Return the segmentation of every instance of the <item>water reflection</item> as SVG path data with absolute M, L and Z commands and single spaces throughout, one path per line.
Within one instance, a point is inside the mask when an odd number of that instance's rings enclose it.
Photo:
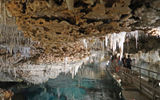
M 121 89 L 117 86 L 115 81 L 111 78 L 105 69 L 105 68 L 100 67 L 96 67 L 99 65 L 88 65 L 84 67 L 83 67 L 78 71 L 77 75 L 73 78 L 72 79 L 72 75 L 68 73 L 68 74 L 61 73 L 56 79 L 51 79 L 47 82 L 43 84 L 39 85 L 30 85 L 19 88 L 13 88 L 13 90 L 15 93 L 13 100 L 121 100 L 119 96 L 119 94 L 121 91 Z

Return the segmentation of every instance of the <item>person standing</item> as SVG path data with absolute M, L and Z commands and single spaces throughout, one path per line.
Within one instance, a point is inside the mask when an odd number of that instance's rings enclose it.
M 125 55 L 122 59 L 123 67 L 126 67 L 126 57 Z
M 126 60 L 126 67 L 129 69 L 131 69 L 131 63 L 132 61 L 129 54 L 128 57 Z
M 119 55 L 118 58 L 116 60 L 116 72 L 119 72 L 121 64 L 121 60 Z

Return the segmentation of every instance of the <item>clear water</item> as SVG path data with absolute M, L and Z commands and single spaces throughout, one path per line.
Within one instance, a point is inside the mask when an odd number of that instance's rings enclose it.
M 62 73 L 55 79 L 51 79 L 47 82 L 43 84 L 37 85 L 24 85 L 13 87 L 12 88 L 12 89 L 14 92 L 15 93 L 12 99 L 13 100 L 122 100 L 119 95 L 119 94 L 121 91 L 120 87 L 118 87 L 116 83 L 107 72 L 105 69 L 106 68 L 102 68 L 95 66 L 85 66 L 79 70 L 76 76 L 72 79 L 72 77 L 70 74 L 66 74 Z

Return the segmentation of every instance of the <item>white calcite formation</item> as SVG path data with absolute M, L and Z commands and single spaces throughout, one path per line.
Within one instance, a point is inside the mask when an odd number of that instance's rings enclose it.
M 34 64 L 28 63 L 24 63 L 20 65 L 14 66 L 11 65 L 18 63 L 21 60 L 25 60 L 25 58 L 29 58 L 31 54 L 32 43 L 31 39 L 26 38 L 24 37 L 22 31 L 17 30 L 17 26 L 16 23 L 18 24 L 19 28 L 26 30 L 30 30 L 24 33 L 29 36 L 36 40 L 39 38 L 36 36 L 32 36 L 34 32 L 30 32 L 32 28 L 30 29 L 24 27 L 24 26 L 26 22 L 24 21 L 27 21 L 29 27 L 34 26 L 36 26 L 31 24 L 32 23 L 36 23 L 38 27 L 41 24 L 37 32 L 35 34 L 39 34 L 38 32 L 40 32 L 41 36 L 40 40 L 44 40 L 46 41 L 42 41 L 46 46 L 42 45 L 45 47 L 49 46 L 53 44 L 51 47 L 55 46 L 54 45 L 53 41 L 50 40 L 58 39 L 56 40 L 63 38 L 58 36 L 63 36 L 63 33 L 72 33 L 72 29 L 74 29 L 73 33 L 80 33 L 74 30 L 80 30 L 80 27 L 79 28 L 73 27 L 75 25 L 70 25 L 70 23 L 66 21 L 61 21 L 60 23 L 56 21 L 52 21 L 50 20 L 49 22 L 44 20 L 31 20 L 31 23 L 26 20 L 24 16 L 27 14 L 31 13 L 28 12 L 26 14 L 22 14 L 22 9 L 18 9 L 19 8 L 23 8 L 21 4 L 17 5 L 18 3 L 16 2 L 12 4 L 10 4 L 11 6 L 5 4 L 5 0 L 1 0 L 0 3 L 0 48 L 5 48 L 8 52 L 9 54 L 14 55 L 17 60 L 11 59 L 4 60 L 1 56 L 0 59 L 0 70 L 7 73 L 12 76 L 16 78 L 19 78 L 32 83 L 36 84 L 45 82 L 50 78 L 55 78 L 61 73 L 71 73 L 73 78 L 75 76 L 78 70 L 83 64 L 83 63 L 88 61 L 91 62 L 95 62 L 97 63 L 103 61 L 105 58 L 105 52 L 110 51 L 112 51 L 114 55 L 115 54 L 120 53 L 120 57 L 121 59 L 123 55 L 125 39 L 134 37 L 136 41 L 136 48 L 138 44 L 138 31 L 116 33 L 108 34 L 104 37 L 102 37 L 106 39 L 97 39 L 99 38 L 93 39 L 94 38 L 80 40 L 84 45 L 85 49 L 90 50 L 90 56 L 86 55 L 89 57 L 83 56 L 79 57 L 83 53 L 79 53 L 75 52 L 79 55 L 76 55 L 81 59 L 75 60 L 75 55 L 72 55 L 73 59 L 71 62 L 68 56 L 72 56 L 70 55 L 66 56 L 65 60 L 60 62 L 54 63 L 51 61 L 47 61 L 51 64 L 42 63 Z M 97 11 L 101 13 L 102 11 L 102 14 L 95 19 L 104 18 L 105 13 L 106 9 L 99 10 L 99 8 L 106 8 L 101 5 L 99 6 L 101 7 L 97 6 L 94 7 L 92 16 L 89 16 L 89 18 L 92 18 L 94 14 L 96 14 Z M 56 15 L 63 17 L 61 16 L 68 15 L 61 19 L 64 19 L 69 18 L 74 19 L 74 15 L 66 13 L 64 9 L 65 14 L 58 14 L 56 9 Z M 67 4 L 69 10 L 73 10 L 74 0 L 66 0 L 66 4 Z M 84 18 L 80 18 L 80 20 L 79 21 L 79 17 L 75 16 L 75 23 L 78 24 L 83 22 Z M 160 28 L 156 28 L 151 31 L 153 33 L 159 36 L 160 30 Z M 49 37 L 55 33 L 56 33 L 55 37 L 51 37 L 51 38 L 47 40 L 43 36 L 43 34 L 47 32 L 51 30 L 49 33 L 45 34 L 45 37 Z M 119 13 L 119 11 L 115 14 L 118 17 L 115 19 L 111 16 L 114 20 L 119 20 L 120 18 Z M 47 31 L 42 31 L 42 33 L 39 31 L 43 30 L 44 26 L 48 26 L 47 25 L 51 26 L 51 28 L 50 27 L 46 28 Z M 16 12 L 15 14 L 13 10 L 12 12 L 12 8 L 17 6 L 18 7 Z M 125 13 L 120 14 L 121 15 L 129 14 L 130 10 L 129 8 Z M 68 40 L 69 38 L 65 36 L 64 35 L 64 40 L 61 42 L 66 43 L 65 39 Z M 28 16 L 33 17 L 38 16 L 33 13 L 32 12 L 31 15 L 27 15 Z M 18 15 L 18 14 L 21 15 L 17 17 L 13 17 L 12 14 Z M 93 5 L 95 0 L 87 0 L 90 1 Z M 45 2 L 41 2 L 41 3 L 37 1 L 38 4 L 43 5 L 44 3 Z M 157 15 L 154 15 L 156 16 L 150 19 L 157 19 Z M 60 48 L 59 50 L 58 48 L 56 53 L 60 53 Z M 7 9 L 11 8 L 10 11 L 13 13 L 11 14 Z M 115 15 L 112 13 L 113 12 L 115 12 L 113 7 L 113 11 L 111 10 L 111 14 Z M 32 11 L 36 11 L 38 7 L 33 7 L 36 8 Z M 44 57 L 42 60 L 42 62 L 47 59 Z M 160 58 L 156 57 L 155 57 L 157 53 L 155 53 L 154 57 L 158 59 Z M 99 0 L 101 1 L 99 2 L 103 4 L 103 0 Z M 32 4 L 38 5 L 34 1 Z M 63 31 L 61 35 L 59 33 L 61 33 L 61 27 Z M 20 58 L 16 57 L 20 53 Z M 127 7 L 125 8 L 128 8 L 129 3 L 127 3 Z M 142 57 L 143 59 L 147 59 L 146 57 Z M 157 62 L 154 58 L 153 62 Z M 50 22 L 52 22 L 53 26 L 49 23 Z M 86 25 L 87 27 L 83 27 L 87 29 L 88 25 Z M 50 14 L 46 16 L 52 16 Z M 82 14 L 82 16 L 87 16 L 83 14 Z M 57 30 L 55 31 L 51 29 L 55 29 Z M 92 33 L 94 32 L 90 31 L 88 32 Z M 58 44 L 61 41 L 57 41 Z M 29 11 L 27 9 L 26 7 L 26 11 Z M 95 30 L 91 28 L 90 30 Z M 80 15 L 77 12 L 78 16 Z M 85 25 L 80 25 L 80 26 L 84 26 Z M 52 2 L 52 0 L 48 1 Z M 117 4 L 116 2 L 114 5 Z M 156 22 L 155 20 L 152 21 Z M 44 22 L 43 24 L 40 23 Z M 63 27 L 60 26 L 64 26 L 63 30 Z M 85 20 L 84 23 L 86 23 Z M 43 27 L 41 27 L 42 24 Z M 58 32 L 59 35 L 57 35 Z M 20 21 L 21 23 L 18 22 Z M 55 28 L 52 27 L 57 27 Z M 71 37 L 73 36 L 68 36 Z M 61 44 L 60 47 L 62 46 Z M 100 53 L 98 52 L 101 51 Z
M 0 0 L 0 48 L 6 49 L 7 50 L 9 54 L 14 55 L 16 58 L 17 53 L 20 53 L 22 57 L 30 57 L 30 52 L 32 44 L 32 43 L 31 39 L 27 38 L 25 38 L 22 31 L 18 30 L 18 28 L 16 24 L 16 18 L 12 16 L 10 12 L 9 12 L 7 7 L 6 6 L 6 1 L 8 0 Z
M 46 63 L 32 64 L 29 62 L 24 63 L 20 65 L 14 67 L 10 67 L 10 63 L 7 63 L 3 61 L 3 59 L 0 60 L 2 64 L 3 62 L 4 64 L 2 68 L 1 66 L 1 71 L 4 72 L 8 73 L 11 76 L 17 79 L 17 78 L 23 80 L 24 80 L 31 83 L 37 84 L 42 83 L 48 81 L 49 78 L 54 79 L 61 73 L 71 73 L 72 77 L 73 78 L 77 73 L 79 68 L 85 64 L 94 62 L 95 63 L 99 63 L 99 62 L 104 60 L 104 41 L 102 41 L 98 38 L 94 39 L 86 40 L 88 39 L 80 40 L 83 43 L 86 48 L 86 49 L 90 49 L 90 56 L 83 57 L 82 59 L 76 59 L 70 60 L 69 57 L 67 57 L 63 60 L 65 61 L 54 62 Z
M 107 34 L 105 37 L 105 44 L 106 48 L 108 48 L 112 50 L 113 54 L 117 53 L 119 51 L 120 55 L 120 58 L 122 58 L 124 49 L 124 44 L 126 37 L 133 38 L 137 39 L 136 40 L 136 48 L 138 44 L 137 40 L 138 42 L 138 31 L 133 31 L 131 32 L 127 32 L 129 33 L 125 32 L 115 33 L 111 34 Z M 119 50 L 117 50 L 117 46 L 118 48 Z
M 0 69 L 2 70 L 0 71 L 5 72 L 9 73 L 9 75 L 15 78 L 21 79 L 27 82 L 34 83 L 32 84 L 37 84 L 42 83 L 48 81 L 49 78 L 53 79 L 57 77 L 60 73 L 69 73 L 69 71 L 72 75 L 73 78 L 76 74 L 79 68 L 83 64 L 83 60 L 80 61 L 74 62 L 68 62 L 66 66 L 65 63 L 66 62 L 51 64 L 42 64 L 38 65 L 32 64 L 25 64 L 22 66 L 17 67 L 13 68 L 8 68 L 8 67 Z M 13 79 L 9 79 L 10 81 Z
M 8 67 L 4 67 L 0 69 L 2 70 L 0 71 L 10 73 L 8 74 L 16 79 L 19 79 L 24 80 L 31 83 L 35 84 L 39 84 L 48 81 L 49 78 L 54 79 L 61 73 L 66 73 L 64 74 L 70 73 L 72 76 L 73 79 L 75 75 L 76 75 L 79 69 L 80 68 L 85 64 L 93 62 L 99 62 L 101 58 L 101 52 L 95 52 L 95 53 L 91 55 L 88 57 L 84 58 L 80 60 L 74 61 L 67 61 L 67 57 L 63 62 L 48 64 L 26 64 L 28 63 L 21 65 L 23 66 L 19 66 L 12 68 Z
M 86 49 L 87 49 L 88 45 L 87 44 L 87 40 L 85 39 L 83 39 L 83 43 Z
M 31 40 L 24 37 L 22 32 L 17 30 L 17 27 L 16 26 L 12 26 L 0 25 L 0 43 L 1 41 L 0 47 L 3 48 L 7 49 L 7 51 L 11 54 L 16 55 L 19 51 L 23 57 L 29 57 L 30 55 L 30 48 L 32 45 L 32 44 Z
M 80 67 L 84 65 L 82 64 L 93 63 L 91 62 L 98 63 L 103 61 L 107 58 L 108 59 L 110 59 L 105 56 L 106 52 L 108 55 L 108 51 L 113 52 L 113 54 L 119 53 L 121 58 L 123 55 L 124 44 L 126 39 L 135 38 L 136 42 L 136 45 L 138 45 L 138 31 L 133 31 L 131 32 L 122 32 L 118 33 L 108 34 L 106 36 L 99 38 L 88 38 L 80 40 L 83 45 L 84 45 L 85 49 L 89 50 L 90 54 L 90 56 L 86 56 L 80 59 L 77 59 L 77 60 L 73 58 L 71 61 L 69 57 L 65 57 L 64 61 L 55 62 L 45 63 L 34 64 L 28 63 L 27 62 L 15 67 L 9 67 L 10 65 L 9 63 L 5 63 L 2 58 L 1 60 L 0 58 L 1 63 L 4 63 L 5 67 L 2 68 L 3 72 L 7 72 L 12 76 L 15 78 L 18 78 L 26 81 L 32 83 L 37 84 L 45 82 L 50 78 L 54 79 L 55 78 L 61 73 L 71 73 L 72 77 L 74 77 L 77 73 Z M 155 56 L 158 55 L 159 55 L 159 51 L 157 51 L 152 54 L 152 57 L 153 58 L 155 59 L 148 58 L 146 57 L 151 57 L 151 56 L 142 56 L 144 55 L 142 52 L 141 56 L 135 58 L 138 58 L 143 59 L 147 62 L 148 61 L 157 63 L 159 60 L 159 56 Z M 29 52 L 29 48 L 25 48 L 21 53 L 27 54 Z M 139 59 L 136 60 L 139 61 Z M 102 65 L 105 66 L 105 65 L 106 64 Z
M 130 38 L 134 37 L 136 40 L 136 47 L 137 49 L 138 41 L 137 43 L 139 34 L 137 30 L 135 31 L 131 31 L 128 35 L 129 39 Z

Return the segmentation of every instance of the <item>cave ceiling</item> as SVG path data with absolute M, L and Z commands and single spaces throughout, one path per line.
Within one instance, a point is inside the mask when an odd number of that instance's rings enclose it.
M 25 36 L 30 38 L 35 41 L 39 41 L 40 42 L 42 47 L 48 52 L 48 51 L 52 50 L 55 46 L 58 47 L 67 43 L 76 41 L 77 40 L 84 37 L 99 36 L 103 35 L 107 33 L 123 31 L 127 31 L 131 30 L 129 25 L 134 22 L 133 20 L 128 18 L 132 17 L 131 9 L 129 8 L 130 2 L 130 0 L 102 0 L 98 1 L 94 0 L 65 0 L 67 1 L 61 0 L 11 0 L 6 3 L 7 10 L 8 9 L 12 16 L 16 17 L 16 24 L 18 25 L 18 29 L 23 31 Z
M 1 18 L 1 24 L 10 25 L 17 25 L 17 29 L 22 32 L 25 37 L 37 42 L 32 45 L 41 52 L 47 54 L 51 57 L 50 52 L 54 57 L 63 56 L 76 56 L 73 54 L 79 53 L 84 54 L 85 50 L 83 44 L 77 42 L 80 39 L 90 37 L 99 37 L 109 33 L 116 33 L 124 31 L 128 32 L 134 30 L 142 30 L 147 31 L 151 28 L 160 25 L 160 9 L 159 4 L 160 4 L 159 0 L 1 0 L 1 4 L 5 3 L 4 7 L 1 7 L 1 15 L 6 18 Z M 7 10 L 4 15 L 3 9 Z

